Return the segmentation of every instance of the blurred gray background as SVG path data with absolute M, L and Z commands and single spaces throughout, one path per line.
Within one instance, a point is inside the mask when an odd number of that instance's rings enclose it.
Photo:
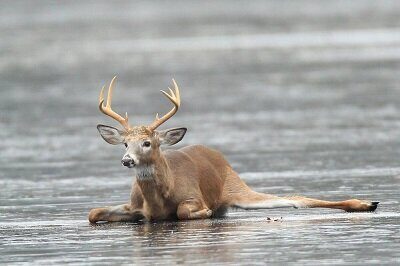
M 400 1 L 363 1 L 0 1 L 0 183 L 0 264 L 163 264 L 167 263 L 262 264 L 268 263 L 317 265 L 326 264 L 399 264 L 399 251 L 400 129 Z M 231 211 L 225 219 L 151 224 L 117 224 L 91 227 L 85 218 L 90 208 L 125 203 L 129 198 L 132 173 L 120 165 L 123 148 L 109 145 L 101 139 L 96 129 L 98 123 L 117 125 L 97 110 L 99 89 L 115 75 L 119 75 L 113 99 L 114 109 L 121 113 L 129 111 L 131 124 L 146 124 L 151 122 L 155 114 L 167 112 L 171 105 L 159 92 L 176 79 L 181 88 L 182 108 L 164 127 L 185 126 L 190 129 L 179 146 L 201 143 L 221 150 L 246 182 L 258 191 L 280 195 L 302 195 L 330 200 L 357 198 L 382 201 L 376 213 L 348 214 L 332 210 L 297 210 Z M 282 222 L 268 223 L 265 217 L 283 217 Z

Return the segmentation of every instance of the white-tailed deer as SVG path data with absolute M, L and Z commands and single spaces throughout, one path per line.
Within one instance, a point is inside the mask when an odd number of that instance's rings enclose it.
M 326 201 L 298 196 L 282 197 L 256 192 L 249 188 L 239 177 L 221 153 L 201 145 L 194 145 L 175 150 L 162 151 L 159 146 L 166 145 L 173 145 L 181 141 L 186 132 L 186 128 L 174 128 L 160 131 L 155 130 L 174 115 L 180 107 L 180 92 L 176 83 L 173 79 L 174 90 L 169 89 L 169 93 L 161 91 L 173 104 L 173 109 L 159 119 L 158 115 L 153 123 L 147 126 L 129 126 L 127 113 L 124 118 L 113 111 L 111 107 L 112 94 L 115 81 L 115 76 L 109 85 L 107 102 L 104 106 L 103 88 L 100 93 L 99 104 L 100 111 L 116 120 L 123 126 L 123 130 L 104 125 L 98 125 L 97 127 L 103 139 L 112 145 L 125 144 L 126 151 L 121 161 L 123 165 L 134 170 L 136 178 L 132 188 L 130 202 L 119 206 L 92 209 L 89 214 L 89 221 L 93 223 L 104 221 L 112 222 L 145 220 L 150 221 L 172 219 L 201 219 L 223 215 L 229 207 L 235 207 L 245 209 L 256 209 L 290 207 L 299 208 L 328 208 L 341 209 L 348 212 L 373 211 L 377 208 L 378 202 L 369 202 L 353 199 L 342 201 Z

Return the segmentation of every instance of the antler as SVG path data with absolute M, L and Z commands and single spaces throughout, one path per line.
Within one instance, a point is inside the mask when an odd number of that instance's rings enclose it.
M 180 106 L 180 95 L 178 86 L 175 81 L 176 80 L 172 79 L 174 86 L 175 92 L 170 88 L 168 87 L 170 94 L 162 90 L 161 91 L 174 105 L 174 107 L 166 114 L 162 117 L 160 119 L 157 113 L 156 117 L 154 121 L 149 127 L 152 130 L 154 130 L 169 119 L 170 118 L 177 112 Z
M 99 101 L 99 107 L 100 111 L 106 115 L 107 115 L 116 120 L 127 130 L 131 129 L 128 123 L 128 115 L 126 112 L 125 118 L 114 112 L 111 108 L 112 96 L 112 92 L 114 87 L 114 83 L 116 79 L 116 75 L 112 80 L 109 86 L 108 90 L 107 101 L 106 106 L 104 106 L 104 101 L 103 92 L 105 87 L 104 85 L 100 92 Z

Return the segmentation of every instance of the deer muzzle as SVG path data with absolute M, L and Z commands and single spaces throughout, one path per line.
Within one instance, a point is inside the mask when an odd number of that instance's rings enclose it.
M 122 158 L 121 163 L 122 165 L 127 167 L 130 168 L 134 167 L 135 166 L 135 162 L 133 158 L 132 158 L 128 155 L 126 155 Z

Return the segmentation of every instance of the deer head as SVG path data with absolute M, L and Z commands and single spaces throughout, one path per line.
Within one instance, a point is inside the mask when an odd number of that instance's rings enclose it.
M 102 137 L 106 142 L 114 145 L 121 144 L 125 144 L 126 151 L 121 161 L 122 165 L 131 168 L 143 165 L 150 165 L 160 157 L 160 145 L 173 145 L 179 142 L 184 136 L 186 132 L 187 128 L 175 128 L 159 131 L 155 129 L 172 117 L 178 110 L 180 106 L 180 95 L 178 86 L 173 79 L 174 91 L 169 88 L 170 93 L 160 90 L 174 105 L 172 109 L 160 119 L 158 113 L 153 123 L 147 126 L 144 125 L 134 126 L 129 125 L 127 112 L 124 118 L 111 109 L 112 94 L 116 78 L 115 76 L 109 85 L 106 105 L 104 105 L 104 99 L 103 94 L 105 86 L 102 88 L 99 98 L 99 108 L 102 113 L 109 116 L 117 121 L 123 126 L 122 130 L 109 126 L 99 124 L 97 128 Z

